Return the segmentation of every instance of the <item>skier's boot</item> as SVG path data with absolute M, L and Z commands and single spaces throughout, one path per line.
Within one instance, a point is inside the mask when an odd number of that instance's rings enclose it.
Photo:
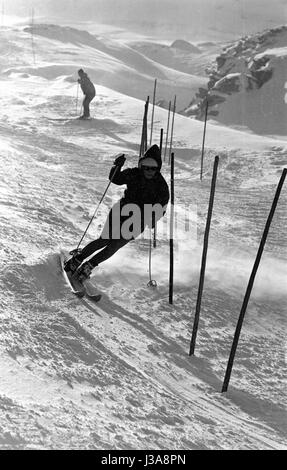
M 90 276 L 94 267 L 90 262 L 85 262 L 77 269 L 74 275 L 80 282 L 82 282 L 90 278 Z
M 72 256 L 70 259 L 65 262 L 64 269 L 67 272 L 71 272 L 69 273 L 74 274 L 79 266 L 80 266 L 82 262 L 83 261 L 79 259 L 80 253 L 80 252 L 75 250 L 74 252 L 71 252 Z

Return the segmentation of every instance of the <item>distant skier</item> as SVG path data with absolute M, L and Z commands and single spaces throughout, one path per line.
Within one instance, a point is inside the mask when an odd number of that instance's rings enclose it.
M 94 98 L 96 94 L 95 88 L 93 84 L 87 74 L 82 70 L 84 69 L 79 69 L 78 72 L 79 77 L 78 82 L 79 83 L 84 94 L 83 107 L 83 115 L 79 117 L 81 118 L 79 119 L 86 119 L 90 118 L 90 111 L 89 107 L 90 103 Z
M 91 242 L 81 250 L 75 250 L 74 254 L 67 262 L 64 269 L 81 281 L 89 278 L 93 269 L 101 263 L 109 258 L 117 251 L 130 241 L 133 240 L 143 232 L 147 226 L 154 228 L 157 221 L 164 215 L 169 199 L 169 189 L 166 181 L 160 172 L 162 164 L 160 149 L 157 145 L 152 145 L 140 159 L 138 167 L 130 168 L 120 171 L 126 160 L 124 154 L 120 154 L 115 160 L 109 175 L 110 180 L 117 185 L 127 185 L 124 195 L 111 209 L 105 223 L 105 225 L 99 238 Z M 97 250 L 99 252 L 94 255 Z

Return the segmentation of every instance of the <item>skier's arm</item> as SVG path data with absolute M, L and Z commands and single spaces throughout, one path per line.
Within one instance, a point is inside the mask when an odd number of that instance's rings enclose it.
M 128 168 L 122 171 L 121 172 L 121 168 L 114 166 L 111 169 L 109 176 L 109 180 L 118 185 L 121 185 L 126 184 L 132 179 L 133 175 L 133 169 Z
M 118 185 L 120 185 L 127 184 L 130 179 L 132 171 L 131 169 L 128 169 L 121 171 L 121 169 L 124 164 L 126 159 L 124 155 L 125 154 L 120 154 L 115 160 L 113 165 L 110 171 L 109 178 L 109 180 Z

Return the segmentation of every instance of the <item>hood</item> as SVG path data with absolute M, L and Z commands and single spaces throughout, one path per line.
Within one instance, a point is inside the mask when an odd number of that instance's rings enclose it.
M 159 148 L 158 145 L 154 144 L 146 150 L 146 151 L 142 157 L 140 157 L 139 162 L 139 168 L 143 162 L 146 158 L 150 158 L 156 161 L 158 165 L 159 170 L 160 170 L 162 166 L 162 162 L 161 153 Z

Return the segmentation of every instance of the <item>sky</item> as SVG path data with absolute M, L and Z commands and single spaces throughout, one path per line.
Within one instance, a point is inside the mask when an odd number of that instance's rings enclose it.
M 52 16 L 67 21 L 71 20 L 95 21 L 95 22 L 115 25 L 142 33 L 154 33 L 159 35 L 168 31 L 175 36 L 202 35 L 208 30 L 217 33 L 240 36 L 287 23 L 287 9 L 286 0 L 179 0 L 175 2 L 171 0 L 72 0 L 48 0 L 44 2 L 40 0 L 2 0 L 2 9 L 7 14 L 30 16 L 33 7 L 36 17 L 43 16 L 50 20 Z

